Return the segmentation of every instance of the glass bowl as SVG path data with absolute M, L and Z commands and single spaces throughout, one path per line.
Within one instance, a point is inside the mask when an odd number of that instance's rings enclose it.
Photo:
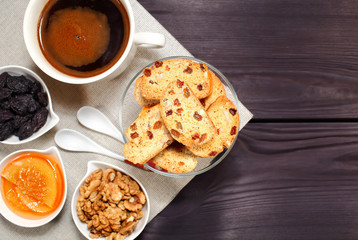
M 120 130 L 126 143 L 128 140 L 125 135 L 125 131 L 137 118 L 139 113 L 143 107 L 136 102 L 134 95 L 135 81 L 144 74 L 141 72 L 146 68 L 151 66 L 155 63 L 152 62 L 139 71 L 133 78 L 129 83 L 124 92 L 121 100 L 119 112 L 119 116 Z M 238 134 L 237 134 L 233 143 L 229 148 L 220 153 L 214 157 L 210 158 L 202 158 L 198 157 L 198 163 L 196 167 L 193 171 L 185 173 L 172 173 L 165 170 L 156 165 L 151 161 L 150 161 L 143 165 L 148 169 L 158 174 L 170 177 L 191 177 L 205 172 L 211 169 L 220 163 L 226 157 L 233 147 L 237 139 Z M 208 67 L 221 81 L 225 88 L 227 97 L 233 102 L 238 109 L 239 116 L 240 116 L 239 101 L 235 91 L 233 87 L 229 81 L 220 71 L 210 64 L 199 59 L 193 57 L 185 56 L 174 56 L 156 60 L 158 61 L 162 61 L 170 59 L 177 59 L 182 58 L 191 60 L 195 62 L 201 63 L 205 63 Z

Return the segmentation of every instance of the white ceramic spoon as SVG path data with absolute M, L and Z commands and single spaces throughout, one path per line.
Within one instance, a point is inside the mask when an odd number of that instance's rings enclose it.
M 80 152 L 88 152 L 100 154 L 120 160 L 124 161 L 125 157 L 121 155 L 115 153 L 105 148 L 92 140 L 86 136 L 74 130 L 68 129 L 63 129 L 59 131 L 58 131 L 55 136 L 55 141 L 57 145 L 61 148 L 69 151 Z
M 124 142 L 123 137 L 121 133 L 114 125 L 102 112 L 95 108 L 89 106 L 85 106 L 81 108 L 80 108 L 77 113 L 77 118 L 80 123 L 84 126 L 90 129 L 107 135 L 110 136 L 124 144 Z

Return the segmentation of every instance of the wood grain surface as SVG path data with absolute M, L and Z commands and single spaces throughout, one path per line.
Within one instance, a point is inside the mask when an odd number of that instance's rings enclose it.
M 252 0 L 248 1 L 236 0 L 188 0 L 178 1 L 156 0 L 140 0 L 139 2 L 195 56 L 211 63 L 224 73 L 233 84 L 241 100 L 253 113 L 256 119 L 289 119 L 358 118 L 358 41 L 358 2 L 354 0 L 348 1 L 326 0 Z
M 138 0 L 141 4 L 195 56 L 216 66 L 233 84 L 241 101 L 253 112 L 254 118 L 243 130 L 234 148 L 226 159 L 214 169 L 197 177 L 181 191 L 174 201 L 147 226 L 138 239 L 271 239 L 276 240 L 301 239 L 358 239 L 358 43 L 358 1 L 352 0 L 252 0 L 248 1 L 234 0 L 189 0 L 177 1 L 155 0 Z
M 289 123 L 283 125 L 279 123 L 258 123 L 247 126 L 241 133 L 240 140 L 236 143 L 235 148 L 224 161 L 211 171 L 198 176 L 186 187 L 180 193 L 174 201 L 148 225 L 139 239 L 283 239 L 357 239 L 358 233 L 358 164 L 358 124 L 350 123 L 339 124 L 329 123 Z

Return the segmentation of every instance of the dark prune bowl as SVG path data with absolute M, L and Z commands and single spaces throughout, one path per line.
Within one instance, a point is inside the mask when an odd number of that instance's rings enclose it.
M 8 138 L 0 142 L 0 143 L 12 145 L 21 144 L 29 142 L 38 138 L 47 132 L 55 126 L 59 122 L 59 118 L 57 114 L 53 111 L 51 97 L 48 89 L 44 81 L 34 72 L 24 67 L 15 65 L 6 66 L 0 67 L 0 75 L 5 72 L 12 76 L 23 76 L 31 80 L 35 80 L 40 83 L 42 87 L 42 91 L 47 94 L 48 99 L 48 103 L 46 107 L 48 114 L 47 119 L 44 125 L 36 131 L 30 136 L 24 139 L 20 140 L 18 136 L 12 135 Z

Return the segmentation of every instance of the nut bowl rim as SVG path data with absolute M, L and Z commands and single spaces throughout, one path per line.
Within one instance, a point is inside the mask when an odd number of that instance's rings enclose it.
M 79 193 L 79 189 L 83 184 L 86 178 L 94 171 L 98 169 L 104 170 L 110 168 L 112 168 L 123 173 L 127 175 L 137 182 L 139 186 L 140 186 L 146 197 L 146 202 L 142 210 L 144 209 L 143 214 L 143 218 L 139 220 L 138 224 L 133 232 L 124 239 L 128 240 L 132 240 L 136 238 L 144 229 L 148 222 L 150 213 L 150 202 L 148 193 L 143 185 L 134 174 L 131 173 L 116 165 L 111 164 L 106 162 L 94 160 L 90 160 L 87 164 L 87 171 L 83 178 L 79 182 L 74 191 L 71 202 L 71 210 L 72 218 L 76 226 L 81 233 L 85 237 L 89 240 L 93 240 L 89 236 L 90 231 L 87 228 L 87 224 L 80 221 L 78 217 L 76 207 L 78 199 L 80 195 Z M 104 237 L 97 239 L 105 239 Z
M 162 61 L 172 59 L 187 59 L 191 60 L 195 62 L 202 63 L 206 64 L 210 70 L 214 72 L 223 82 L 223 84 L 227 86 L 230 91 L 233 98 L 233 104 L 237 107 L 239 116 L 241 115 L 239 100 L 237 96 L 236 92 L 234 88 L 228 79 L 216 68 L 212 65 L 200 59 L 190 56 L 171 56 L 162 58 L 152 62 L 144 67 L 131 79 L 123 93 L 120 103 L 119 110 L 119 128 L 125 142 L 126 143 L 129 141 L 125 135 L 125 130 L 123 126 L 123 117 L 124 103 L 126 98 L 128 94 L 128 91 L 132 85 L 137 79 L 143 75 L 143 70 L 153 65 L 157 61 Z M 165 172 L 151 166 L 147 163 L 143 164 L 146 168 L 160 175 L 176 178 L 191 177 L 204 173 L 213 168 L 225 159 L 237 141 L 239 133 L 238 133 L 230 147 L 217 155 L 213 158 L 210 158 L 210 165 L 199 170 L 185 173 L 177 173 Z M 239 119 L 239 123 L 240 125 L 241 116 Z M 134 93 L 133 96 L 134 99 Z M 197 160 L 200 161 L 200 159 Z
M 33 133 L 31 136 L 25 139 L 21 140 L 20 141 L 18 137 L 14 135 L 3 141 L 0 141 L 3 144 L 14 145 L 27 143 L 36 139 L 40 137 L 47 132 L 53 128 L 58 123 L 60 119 L 58 115 L 54 111 L 52 105 L 52 100 L 51 95 L 45 83 L 42 78 L 33 71 L 25 67 L 17 65 L 9 65 L 0 67 L 0 74 L 4 72 L 9 72 L 9 74 L 23 75 L 34 79 L 38 81 L 42 85 L 44 92 L 46 92 L 48 96 L 48 104 L 47 108 L 49 113 L 47 120 L 44 126 L 41 127 L 38 131 Z
M 60 167 L 62 171 L 64 180 L 64 194 L 60 204 L 56 210 L 49 215 L 42 218 L 36 219 L 30 219 L 22 217 L 14 213 L 6 204 L 3 198 L 3 193 L 1 188 L 0 193 L 0 214 L 6 219 L 10 222 L 18 226 L 27 228 L 31 228 L 43 226 L 51 221 L 56 217 L 57 217 L 62 210 L 65 204 L 67 198 L 67 194 L 68 186 L 66 172 L 64 165 L 63 160 L 57 147 L 52 146 L 44 150 L 34 149 L 23 149 L 13 152 L 9 154 L 0 161 L 0 174 L 5 167 L 18 156 L 25 153 L 40 153 L 46 155 L 52 156 L 56 160 Z M 2 186 L 1 181 L 2 183 L 2 177 L 0 177 L 0 186 Z

